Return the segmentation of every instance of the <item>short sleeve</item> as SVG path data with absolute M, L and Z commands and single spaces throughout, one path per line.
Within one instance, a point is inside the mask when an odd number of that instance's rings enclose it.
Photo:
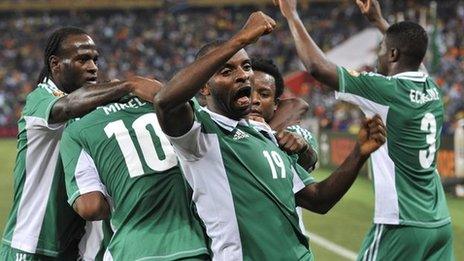
M 196 100 L 189 101 L 194 111 L 195 118 L 192 126 L 190 130 L 186 133 L 178 137 L 174 137 L 166 135 L 170 141 L 179 157 L 187 161 L 195 161 L 200 159 L 205 153 L 209 147 L 208 143 L 208 138 L 205 133 L 202 132 L 201 116 L 199 117 L 200 106 Z
M 292 167 L 293 177 L 293 193 L 295 194 L 308 185 L 312 184 L 316 182 L 312 175 L 298 164 L 294 164 Z
M 100 179 L 98 171 L 92 158 L 81 146 L 77 141 L 72 132 L 65 130 L 62 137 L 60 147 L 61 158 L 62 158 L 64 168 L 65 176 L 66 189 L 68 197 L 68 203 L 72 206 L 76 199 L 80 196 L 87 193 L 98 191 L 107 197 L 108 195 L 107 191 Z
M 35 123 L 29 127 L 36 128 L 44 128 L 52 130 L 58 129 L 66 123 L 53 124 L 49 124 L 49 118 L 53 107 L 60 97 L 54 95 L 49 91 L 44 88 L 39 86 L 39 87 L 28 95 L 26 100 L 26 104 L 23 116 L 28 117 L 33 117 L 37 120 L 31 121 Z
M 339 80 L 339 90 L 336 94 L 335 98 L 352 103 L 361 107 L 362 110 L 369 116 L 376 113 L 380 114 L 384 112 L 384 107 L 390 103 L 390 100 L 394 98 L 396 85 L 395 81 L 393 78 L 370 72 L 361 72 L 361 73 L 341 67 L 337 68 Z

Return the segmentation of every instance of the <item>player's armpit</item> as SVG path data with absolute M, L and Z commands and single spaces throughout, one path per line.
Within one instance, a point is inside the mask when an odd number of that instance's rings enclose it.
M 103 220 L 109 218 L 110 214 L 110 207 L 105 197 L 102 193 L 98 191 L 86 193 L 78 197 L 75 201 L 73 205 L 73 209 L 85 220 L 90 221 Z

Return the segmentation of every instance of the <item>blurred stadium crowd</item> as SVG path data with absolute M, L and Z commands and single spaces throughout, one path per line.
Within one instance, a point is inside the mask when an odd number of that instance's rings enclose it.
M 4 13 L 0 16 L 0 127 L 15 126 L 27 94 L 34 88 L 41 68 L 43 44 L 51 31 L 59 26 L 70 25 L 82 27 L 92 35 L 96 42 L 100 52 L 99 66 L 101 80 L 116 79 L 123 79 L 132 74 L 137 74 L 167 80 L 179 69 L 192 61 L 198 48 L 206 42 L 229 35 L 237 30 L 237 25 L 241 25 L 251 11 L 264 8 L 255 6 L 223 7 L 191 7 L 180 4 L 172 4 L 165 8 L 149 10 L 113 11 L 67 11 Z M 464 35 L 461 30 L 464 26 L 464 2 L 452 0 L 438 2 L 438 35 L 431 40 L 438 39 L 439 58 L 438 64 L 434 64 L 437 53 L 429 49 L 429 56 L 426 63 L 427 68 L 435 67 L 430 73 L 445 92 L 446 122 L 443 133 L 451 135 L 454 131 L 454 124 L 458 117 L 464 117 Z M 341 3 L 327 3 L 301 7 L 301 15 L 317 43 L 327 51 L 362 29 L 369 25 L 351 1 Z M 356 132 L 361 115 L 357 109 L 346 104 L 336 104 L 333 95 L 315 83 L 310 83 L 306 97 L 311 106 L 310 117 L 317 117 L 320 127 L 327 129 Z M 252 54 L 274 59 L 285 75 L 301 69 L 288 30 L 279 30 L 271 36 L 265 38 L 248 50 Z M 400 3 L 389 6 L 393 14 L 409 9 L 403 16 L 417 21 L 420 11 L 429 5 L 428 1 L 396 1 Z M 264 11 L 284 23 L 273 6 L 265 6 Z M 429 24 L 427 28 L 431 33 L 436 26 Z

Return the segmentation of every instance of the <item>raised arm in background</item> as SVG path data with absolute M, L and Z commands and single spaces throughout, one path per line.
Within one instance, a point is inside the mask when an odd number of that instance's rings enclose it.
M 367 18 L 369 22 L 379 29 L 380 32 L 384 35 L 390 26 L 386 19 L 382 16 L 382 14 L 379 2 L 376 0 L 355 0 L 355 1 L 359 8 L 362 14 Z
M 294 40 L 298 55 L 309 73 L 317 80 L 325 84 L 334 90 L 338 90 L 338 78 L 336 65 L 328 60 L 322 50 L 318 47 L 305 28 L 301 20 L 297 11 L 297 0 L 274 0 L 275 3 L 279 5 L 282 14 L 286 19 L 290 28 L 291 33 Z

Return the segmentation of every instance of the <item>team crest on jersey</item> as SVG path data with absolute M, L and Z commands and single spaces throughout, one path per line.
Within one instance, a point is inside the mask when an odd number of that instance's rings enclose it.
M 348 73 L 353 76 L 356 77 L 357 77 L 361 74 L 360 73 L 356 71 L 351 69 L 347 69 Z
M 60 90 L 53 90 L 53 93 L 52 94 L 57 97 L 61 97 L 65 96 L 65 93 Z
M 248 138 L 249 136 L 248 134 L 238 129 L 235 133 L 233 139 L 235 140 L 239 140 L 244 138 Z

